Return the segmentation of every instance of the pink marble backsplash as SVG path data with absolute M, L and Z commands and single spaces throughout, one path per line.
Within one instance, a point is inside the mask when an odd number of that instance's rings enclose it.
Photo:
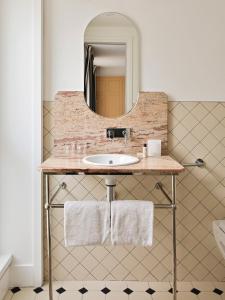
M 57 92 L 56 99 L 54 106 L 54 156 L 65 156 L 69 148 L 75 144 L 83 151 L 90 153 L 106 152 L 123 153 L 136 153 L 142 151 L 143 144 L 149 139 L 160 139 L 162 142 L 162 155 L 168 154 L 168 124 L 167 126 L 168 105 L 167 94 L 159 92 L 140 92 L 136 106 L 127 114 L 118 118 L 112 119 L 103 117 L 92 112 L 86 104 L 84 97 L 83 92 Z M 122 138 L 114 138 L 113 142 L 106 137 L 106 128 L 111 127 L 131 128 L 131 135 L 127 142 Z

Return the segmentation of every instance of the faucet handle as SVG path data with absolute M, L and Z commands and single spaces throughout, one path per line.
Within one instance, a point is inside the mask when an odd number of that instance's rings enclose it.
M 125 145 L 127 145 L 127 142 L 130 137 L 130 128 L 127 128 L 123 130 L 122 133 L 124 137 Z
M 123 136 L 127 138 L 131 137 L 130 136 L 131 130 L 130 128 L 125 128 L 122 132 Z
M 114 137 L 114 130 L 112 129 L 107 129 L 107 137 L 111 139 L 115 138 Z

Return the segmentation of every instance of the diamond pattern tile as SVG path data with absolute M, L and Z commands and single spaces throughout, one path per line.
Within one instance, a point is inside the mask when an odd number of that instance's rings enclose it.
M 14 294 L 19 292 L 20 291 L 22 290 L 18 287 L 15 287 L 11 289 L 11 292 Z
M 155 290 L 154 290 L 150 288 L 146 290 L 146 294 L 147 293 L 151 295 L 155 293 Z
M 134 292 L 132 291 L 134 290 L 129 289 L 131 288 L 126 288 L 123 292 L 129 295 Z
M 215 294 L 222 295 L 224 292 L 221 290 L 217 288 L 216 287 L 213 291 Z
M 195 288 L 194 287 L 191 291 L 193 294 L 198 295 L 201 291 Z
M 105 294 L 108 294 L 111 290 L 106 287 L 102 289 L 101 292 Z
M 82 282 L 72 281 L 62 281 L 60 282 L 53 282 L 53 291 L 54 299 L 68 300 L 77 299 L 82 300 L 89 299 L 94 300 L 94 299 L 127 300 L 140 300 L 161 299 L 172 300 L 172 290 L 170 282 L 156 282 L 116 281 L 106 282 L 102 281 L 86 282 L 90 288 L 84 290 L 82 294 L 79 290 L 83 289 L 82 286 Z M 224 293 L 225 287 L 224 282 L 178 282 L 178 289 L 177 298 L 182 300 L 189 299 L 196 300 L 200 299 L 203 300 L 224 299 Z M 14 294 L 9 290 L 4 299 L 5 300 L 16 300 L 20 299 L 27 300 L 48 300 L 48 288 L 46 284 L 43 287 L 43 292 L 39 295 L 34 291 L 37 289 L 27 288 L 21 288 L 18 293 Z M 60 294 L 57 291 L 59 286 L 66 291 Z M 110 289 L 106 286 L 110 284 Z M 101 289 L 103 285 L 105 288 Z
M 88 292 L 88 290 L 84 287 L 80 289 L 79 288 L 79 292 L 82 294 L 84 294 Z
M 32 290 L 37 294 L 42 293 L 40 292 L 45 291 L 40 287 L 38 287 Z
M 211 224 L 214 219 L 225 218 L 225 106 L 223 102 L 169 102 L 169 147 L 170 155 L 182 162 L 190 162 L 200 157 L 206 161 L 206 168 L 191 168 L 178 177 L 177 184 L 177 235 L 178 279 L 185 281 L 225 281 L 225 263 L 217 248 L 212 232 Z M 163 210 L 155 210 L 154 244 L 152 248 L 144 247 L 87 247 L 65 248 L 63 238 L 63 210 L 57 209 L 52 212 L 53 256 L 53 276 L 55 280 L 118 280 L 167 281 L 171 280 L 170 266 L 171 256 L 171 237 L 170 233 L 171 225 L 170 212 Z M 52 176 L 50 183 L 50 189 L 52 194 L 56 191 L 58 184 L 64 180 L 68 188 L 57 195 L 55 202 L 62 203 L 68 200 L 78 199 L 104 200 L 106 195 L 103 179 L 97 176 Z M 168 190 L 170 190 L 170 182 L 168 177 L 146 176 L 121 176 L 116 189 L 117 199 L 149 199 L 159 202 L 163 202 L 163 197 L 159 191 L 154 189 L 155 183 L 160 179 Z M 54 102 L 44 101 L 44 155 L 45 159 L 50 155 L 53 149 L 54 132 L 53 111 Z M 46 226 L 44 217 L 44 224 L 45 278 L 47 278 L 46 241 Z
M 61 294 L 65 292 L 66 290 L 62 287 L 58 289 L 55 291 L 59 294 Z

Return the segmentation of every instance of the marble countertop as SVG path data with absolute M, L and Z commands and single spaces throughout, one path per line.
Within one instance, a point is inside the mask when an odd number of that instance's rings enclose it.
M 76 158 L 69 158 L 63 157 L 61 158 L 52 156 L 46 160 L 39 166 L 39 170 L 46 174 L 119 174 L 171 174 L 178 174 L 184 171 L 184 167 L 175 160 L 169 156 L 153 157 L 141 158 L 139 162 L 135 164 L 120 166 L 99 166 L 87 164 L 82 162 L 82 157 Z

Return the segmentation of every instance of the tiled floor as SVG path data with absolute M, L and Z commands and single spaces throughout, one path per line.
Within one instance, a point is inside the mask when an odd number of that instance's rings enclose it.
M 64 281 L 62 282 L 58 281 L 54 283 L 54 300 L 172 300 L 171 285 L 169 282 L 138 282 L 134 281 L 130 282 L 120 281 L 77 281 Z M 225 282 L 178 282 L 178 300 L 225 300 Z M 44 285 L 43 287 L 31 288 L 24 288 L 14 287 L 9 291 L 4 300 L 48 300 L 48 286 Z

